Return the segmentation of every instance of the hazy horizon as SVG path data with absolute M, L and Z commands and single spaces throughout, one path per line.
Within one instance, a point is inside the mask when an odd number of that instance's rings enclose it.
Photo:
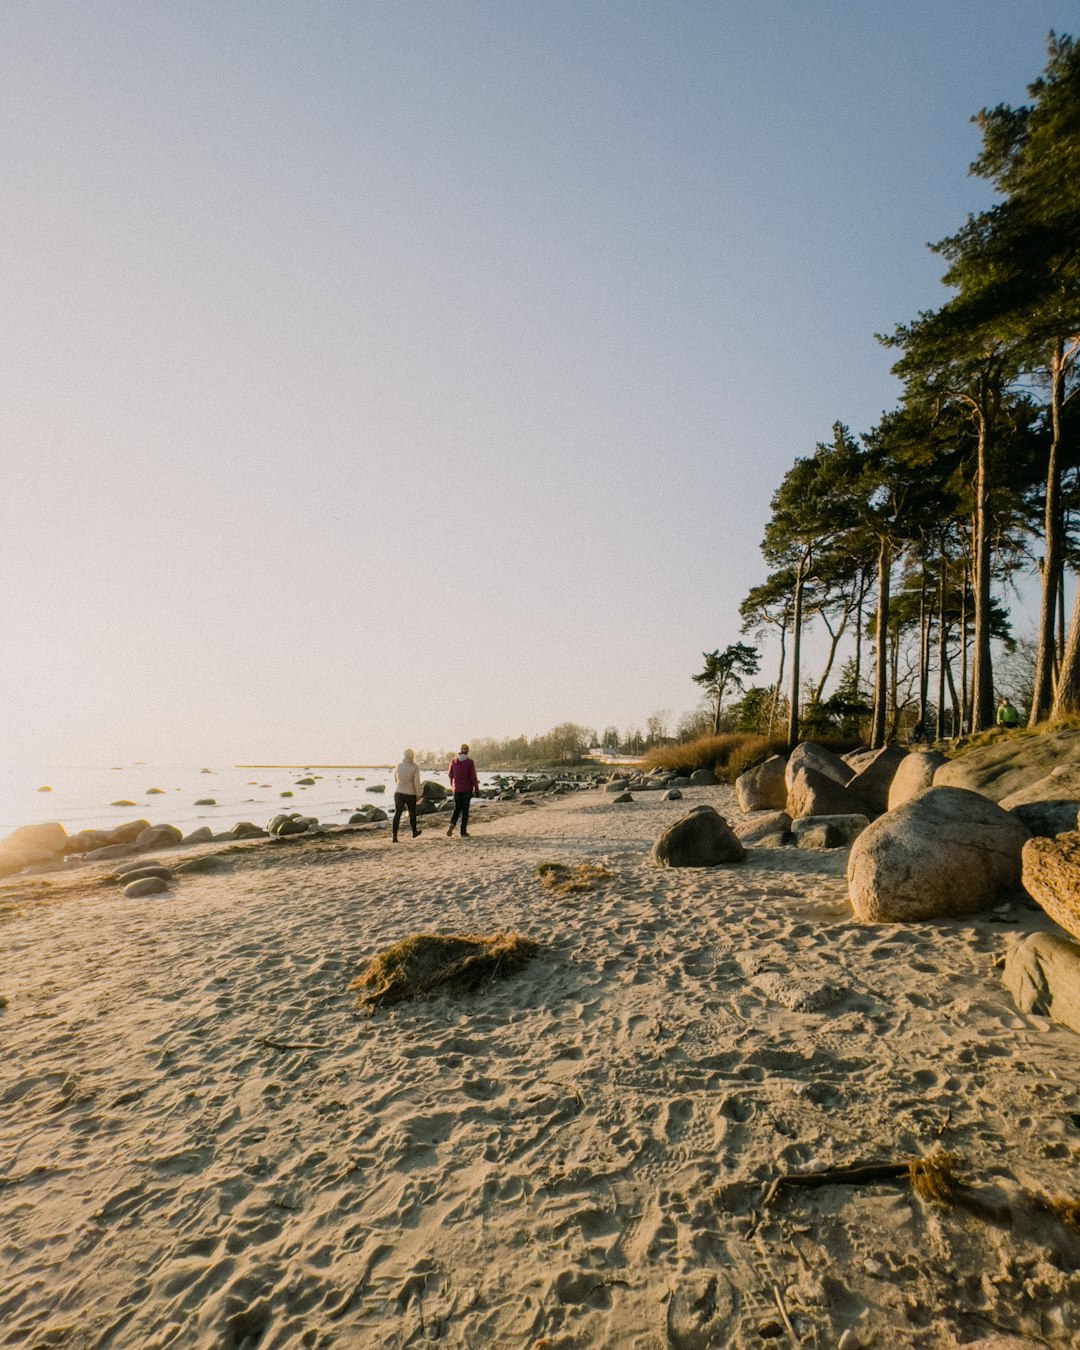
M 5 489 L 0 496 L 1 758 L 17 764 L 396 762 L 404 745 L 434 751 L 470 738 L 541 734 L 560 722 L 643 727 L 650 713 L 693 709 L 702 652 L 739 639 L 738 602 L 767 573 L 758 548 L 772 493 L 796 456 L 809 453 L 837 419 L 865 431 L 900 392 L 874 335 L 942 302 L 941 261 L 925 248 L 991 201 L 986 185 L 966 174 L 980 141 L 970 118 L 982 106 L 1020 102 L 1044 66 L 1047 30 L 1074 31 L 1075 5 L 997 0 L 901 0 L 884 11 L 845 0 L 757 5 L 682 3 L 272 3 L 78 6 L 43 0 L 0 13 L 0 99 L 9 174 L 2 238 Z

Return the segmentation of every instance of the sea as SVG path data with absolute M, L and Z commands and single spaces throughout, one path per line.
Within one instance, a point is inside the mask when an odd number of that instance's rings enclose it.
M 187 833 L 203 824 L 221 832 L 244 820 L 263 827 L 276 813 L 296 811 L 318 818 L 322 824 L 343 824 L 358 807 L 375 803 L 393 809 L 393 768 L 389 766 L 267 766 L 211 764 L 182 766 L 134 762 L 101 767 L 57 766 L 30 771 L 0 765 L 0 840 L 21 825 L 58 821 L 69 834 L 85 828 L 110 828 L 141 817 L 155 824 L 173 824 Z M 450 786 L 446 771 L 422 771 L 422 777 Z M 481 786 L 489 786 L 497 775 L 480 772 Z M 310 786 L 298 783 L 301 778 L 314 779 Z

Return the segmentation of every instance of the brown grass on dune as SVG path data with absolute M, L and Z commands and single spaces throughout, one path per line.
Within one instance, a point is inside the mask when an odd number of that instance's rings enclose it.
M 521 969 L 538 951 L 538 944 L 516 932 L 485 935 L 414 934 L 370 957 L 349 987 L 357 992 L 359 1002 L 371 1012 L 384 1005 L 439 992 L 470 992 L 486 982 Z
M 785 753 L 786 741 L 781 737 L 771 737 L 754 733 L 730 732 L 717 735 L 708 735 L 675 745 L 655 747 L 646 752 L 642 762 L 642 769 L 664 768 L 688 774 L 698 769 L 710 769 L 720 778 L 731 781 L 753 764 L 776 753 Z

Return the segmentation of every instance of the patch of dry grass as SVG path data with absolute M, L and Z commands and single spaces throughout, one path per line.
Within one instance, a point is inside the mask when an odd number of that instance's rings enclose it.
M 578 893 L 593 891 L 599 883 L 611 879 L 615 874 L 601 864 L 581 864 L 573 866 L 556 862 L 545 862 L 537 865 L 536 871 L 542 885 L 556 895 L 562 896 Z
M 349 987 L 356 992 L 360 1002 L 370 1013 L 385 1005 L 440 992 L 468 992 L 493 979 L 510 974 L 522 968 L 538 951 L 538 944 L 517 932 L 482 935 L 413 934 L 369 958 Z
M 754 733 L 732 732 L 704 736 L 676 745 L 653 748 L 646 752 L 641 765 L 646 772 L 654 768 L 664 768 L 688 775 L 698 769 L 710 769 L 720 779 L 731 782 L 750 766 L 774 754 L 786 752 L 786 741 L 781 737 L 770 737 Z

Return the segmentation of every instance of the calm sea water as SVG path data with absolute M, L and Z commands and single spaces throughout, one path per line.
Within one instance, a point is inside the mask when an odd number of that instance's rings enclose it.
M 128 764 L 114 767 L 57 767 L 27 771 L 0 767 L 0 839 L 23 824 L 59 821 L 70 834 L 82 828 L 106 828 L 139 818 L 176 825 L 186 833 L 204 823 L 222 831 L 245 819 L 262 826 L 277 812 L 298 810 L 327 824 L 344 823 L 357 807 L 372 803 L 392 804 L 393 774 L 390 768 L 308 769 L 297 767 L 264 769 L 217 765 L 175 766 Z M 445 772 L 423 772 L 423 777 L 449 785 Z M 316 778 L 312 786 L 298 786 L 298 778 Z M 482 785 L 491 781 L 493 774 L 480 773 Z M 195 805 L 200 799 L 212 799 L 216 805 Z M 120 799 L 134 805 L 113 806 Z

